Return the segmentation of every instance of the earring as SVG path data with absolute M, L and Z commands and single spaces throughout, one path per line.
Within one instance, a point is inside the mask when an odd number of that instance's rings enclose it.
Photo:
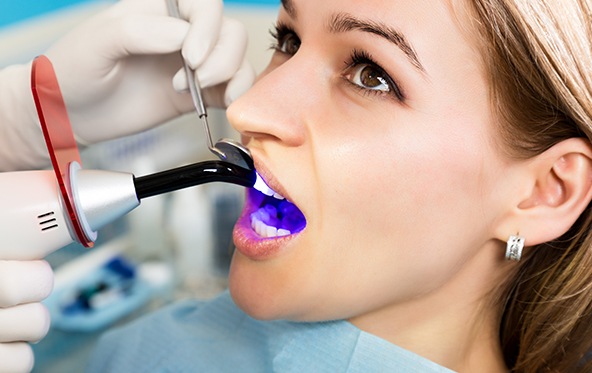
M 522 251 L 524 247 L 525 238 L 521 236 L 517 236 L 511 235 L 508 239 L 507 243 L 505 259 L 515 261 L 520 261 L 522 255 Z

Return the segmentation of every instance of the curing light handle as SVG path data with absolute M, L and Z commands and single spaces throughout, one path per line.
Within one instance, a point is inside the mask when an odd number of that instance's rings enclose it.
M 149 197 L 197 185 L 213 182 L 221 182 L 230 183 L 246 187 L 252 187 L 255 183 L 257 177 L 255 170 L 249 170 L 227 162 L 221 161 L 206 161 L 148 175 L 139 177 L 134 177 L 134 183 L 137 197 L 139 200 Z

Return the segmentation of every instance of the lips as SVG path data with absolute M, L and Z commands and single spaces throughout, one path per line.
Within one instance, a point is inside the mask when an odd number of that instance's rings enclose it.
M 241 216 L 234 229 L 233 238 L 238 250 L 245 255 L 255 259 L 261 259 L 277 253 L 285 244 L 296 236 L 306 227 L 306 219 L 298 207 L 282 196 L 287 195 L 285 190 L 264 168 L 257 166 L 258 171 L 264 176 L 259 178 L 253 189 L 247 191 L 246 203 Z

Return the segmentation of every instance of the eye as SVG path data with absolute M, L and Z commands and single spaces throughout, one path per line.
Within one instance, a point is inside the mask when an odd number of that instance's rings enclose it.
M 404 96 L 401 90 L 394 80 L 372 59 L 370 55 L 365 52 L 354 50 L 349 61 L 346 61 L 347 68 L 344 77 L 349 82 L 364 93 L 371 94 L 390 95 L 400 101 L 404 101 Z
M 383 75 L 382 77 L 383 72 L 377 69 L 371 65 L 365 64 L 355 66 L 352 72 L 348 74 L 348 78 L 355 84 L 359 85 L 361 87 L 368 89 L 384 92 L 386 93 L 392 91 L 387 80 Z
M 299 49 L 300 45 L 300 41 L 296 35 L 294 34 L 288 34 L 282 39 L 280 43 L 278 43 L 278 50 L 289 55 L 295 55 L 296 53 Z
M 296 54 L 300 48 L 301 42 L 295 31 L 286 25 L 279 22 L 270 32 L 274 40 L 271 47 L 278 52 L 286 54 L 291 56 Z

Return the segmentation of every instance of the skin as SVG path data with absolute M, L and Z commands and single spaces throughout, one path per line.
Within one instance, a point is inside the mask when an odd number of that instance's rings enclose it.
M 241 252 L 242 241 L 238 240 L 230 272 L 230 291 L 238 306 L 254 317 L 262 319 L 320 320 L 347 319 L 358 327 L 457 371 L 506 371 L 498 344 L 497 309 L 488 305 L 489 295 L 505 272 L 504 245 L 497 236 L 508 205 L 503 196 L 512 194 L 516 187 L 517 162 L 509 161 L 499 149 L 495 120 L 490 116 L 489 87 L 474 43 L 459 24 L 466 16 L 461 5 L 431 0 L 403 1 L 292 0 L 290 13 L 282 6 L 277 20 L 291 27 L 301 44 L 297 51 L 280 44 L 269 65 L 252 89 L 229 108 L 228 117 L 252 152 L 257 168 L 271 184 L 278 183 L 301 210 L 308 220 L 305 230 L 278 243 L 280 249 L 271 256 L 256 259 Z M 388 26 L 404 34 L 422 66 L 421 71 L 399 47 L 384 38 L 361 30 L 334 32 L 328 30 L 329 21 L 339 12 Z M 402 101 L 392 94 L 376 93 L 355 75 L 369 65 L 347 63 L 353 50 L 365 51 L 400 87 L 405 97 Z

